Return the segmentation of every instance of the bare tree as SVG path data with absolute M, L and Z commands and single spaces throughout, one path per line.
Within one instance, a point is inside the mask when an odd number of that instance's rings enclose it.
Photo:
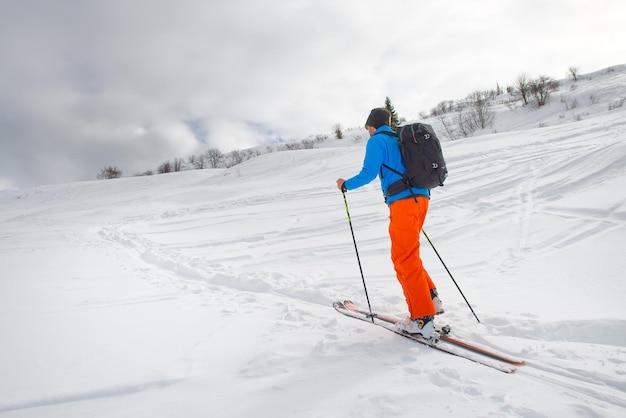
M 286 143 L 283 145 L 283 149 L 287 151 L 299 150 L 303 148 L 303 144 L 302 143 L 290 142 L 291 143 Z
M 315 141 L 312 139 L 303 139 L 301 142 L 304 149 L 314 149 L 315 147 Z
M 195 168 L 197 168 L 198 157 L 196 155 L 192 155 L 188 157 L 188 160 L 189 164 Z
M 468 137 L 475 131 L 472 129 L 472 125 L 468 117 L 466 112 L 463 108 L 459 106 L 458 111 L 456 115 L 456 127 L 459 134 L 463 137 Z
M 157 172 L 160 174 L 170 173 L 173 172 L 173 164 L 169 161 L 167 161 L 163 163 L 157 168 Z
M 453 140 L 457 139 L 455 134 L 452 130 L 448 123 L 444 114 L 442 114 L 437 117 L 440 121 L 444 128 L 449 139 Z
M 579 73 L 579 67 L 575 66 L 570 66 L 568 69 L 569 74 L 573 77 L 575 83 L 577 81 Z
M 102 179 L 111 179 L 120 178 L 122 175 L 122 171 L 118 168 L 114 166 L 110 166 L 102 169 L 100 171 L 97 175 L 97 179 L 101 180 Z
M 195 168 L 196 169 L 204 169 L 206 161 L 203 155 L 195 156 L 197 155 L 191 155 L 188 159 L 189 164 Z
M 492 110 L 490 96 L 491 98 L 491 92 L 485 91 L 476 91 L 467 97 L 469 104 L 469 109 L 467 115 L 467 121 L 472 125 L 468 128 L 475 130 L 480 129 L 484 129 L 492 123 L 495 117 L 495 112 Z
M 528 98 L 530 94 L 530 82 L 526 74 L 522 72 L 518 77 L 516 81 L 516 86 L 519 92 L 520 93 L 524 103 L 524 105 L 528 105 Z
M 224 158 L 224 156 L 218 149 L 214 148 L 211 149 L 207 150 L 204 156 L 208 162 L 210 168 L 219 168 Z
M 335 137 L 338 139 L 342 139 L 343 137 L 342 127 L 341 124 L 337 123 L 332 128 L 335 134 Z
M 233 150 L 228 154 L 230 158 L 230 162 L 229 166 L 231 167 L 235 165 L 237 165 L 243 162 L 244 160 L 244 153 L 243 153 L 239 150 Z
M 316 134 L 315 141 L 317 143 L 321 143 L 326 142 L 327 138 L 328 140 L 328 135 L 322 134 L 318 134 L 317 136 Z
M 530 82 L 530 86 L 531 92 L 535 98 L 537 106 L 540 107 L 546 104 L 548 100 L 550 95 L 550 91 L 554 88 L 554 80 L 547 76 L 543 75 L 536 79 Z
M 444 100 L 439 103 L 436 107 L 431 110 L 431 115 L 434 116 L 440 116 L 440 115 L 452 112 L 454 109 L 454 101 L 448 100 Z
M 184 160 L 181 158 L 176 158 L 174 159 L 173 168 L 175 172 L 177 172 L 182 171 L 184 167 Z

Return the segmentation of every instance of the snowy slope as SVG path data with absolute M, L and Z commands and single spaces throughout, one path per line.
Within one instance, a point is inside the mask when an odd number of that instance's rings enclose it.
M 331 306 L 333 300 L 347 298 L 366 303 L 341 194 L 334 188 L 334 179 L 358 172 L 364 152 L 362 144 L 266 154 L 227 170 L 203 170 L 164 175 L 0 191 L 0 417 L 336 417 L 491 416 L 520 417 L 589 416 L 615 417 L 626 415 L 626 301 L 624 242 L 626 235 L 626 107 L 608 110 L 609 93 L 603 93 L 602 102 L 578 107 L 587 114 L 580 120 L 547 119 L 546 114 L 517 109 L 527 119 L 523 124 L 503 112 L 498 132 L 444 144 L 450 175 L 446 186 L 435 190 L 425 228 L 482 322 L 478 324 L 425 239 L 422 246 L 425 263 L 438 285 L 447 312 L 438 321 L 451 324 L 460 334 L 527 359 L 529 364 L 511 376 L 413 344 L 382 329 L 338 315 Z M 376 181 L 347 196 L 372 307 L 402 316 L 406 308 L 389 259 L 386 209 Z M 592 77 L 583 88 L 614 93 L 626 85 L 624 67 L 610 77 Z

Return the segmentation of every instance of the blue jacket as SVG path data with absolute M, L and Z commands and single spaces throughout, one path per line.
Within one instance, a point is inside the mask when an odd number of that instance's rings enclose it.
M 386 164 L 402 174 L 405 170 L 397 137 L 388 135 L 380 132 L 386 131 L 389 132 L 394 132 L 388 125 L 384 125 L 376 130 L 375 134 L 371 136 L 367 143 L 363 166 L 360 172 L 355 176 L 345 181 L 344 187 L 348 190 L 356 189 L 363 186 L 371 182 L 376 176 L 380 176 L 382 193 L 386 196 L 387 189 L 390 185 L 401 178 L 401 176 L 382 166 Z M 398 200 L 413 196 L 411 190 L 407 189 L 395 195 L 386 197 L 386 202 L 388 205 Z M 413 194 L 430 197 L 430 189 L 420 188 L 412 188 Z

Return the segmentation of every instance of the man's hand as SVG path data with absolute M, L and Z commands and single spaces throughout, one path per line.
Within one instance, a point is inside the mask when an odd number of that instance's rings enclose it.
M 340 191 L 345 192 L 348 190 L 345 187 L 345 180 L 342 178 L 340 178 L 336 180 L 337 187 Z

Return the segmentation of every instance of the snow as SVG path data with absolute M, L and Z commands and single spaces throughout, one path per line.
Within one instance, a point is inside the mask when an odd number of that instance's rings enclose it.
M 335 188 L 335 178 L 356 174 L 362 162 L 365 141 L 352 134 L 341 141 L 330 139 L 317 149 L 268 153 L 226 170 L 200 170 L 163 175 L 55 185 L 0 192 L 0 417 L 408 417 L 421 416 L 479 417 L 626 416 L 626 301 L 624 242 L 626 235 L 626 106 L 608 110 L 608 104 L 626 95 L 626 65 L 584 76 L 576 83 L 564 80 L 549 105 L 538 110 L 500 106 L 493 130 L 472 138 L 444 143 L 450 174 L 446 186 L 434 190 L 425 229 L 478 316 L 478 324 L 426 239 L 421 240 L 424 262 L 436 282 L 446 311 L 437 321 L 450 324 L 462 336 L 526 359 L 528 363 L 511 376 L 410 342 L 383 329 L 335 313 L 331 302 L 348 298 L 365 306 L 365 297 L 342 196 Z M 407 310 L 389 258 L 386 208 L 376 182 L 346 194 L 372 308 L 400 316 Z M 578 95 L 579 106 L 567 111 L 558 94 Z

